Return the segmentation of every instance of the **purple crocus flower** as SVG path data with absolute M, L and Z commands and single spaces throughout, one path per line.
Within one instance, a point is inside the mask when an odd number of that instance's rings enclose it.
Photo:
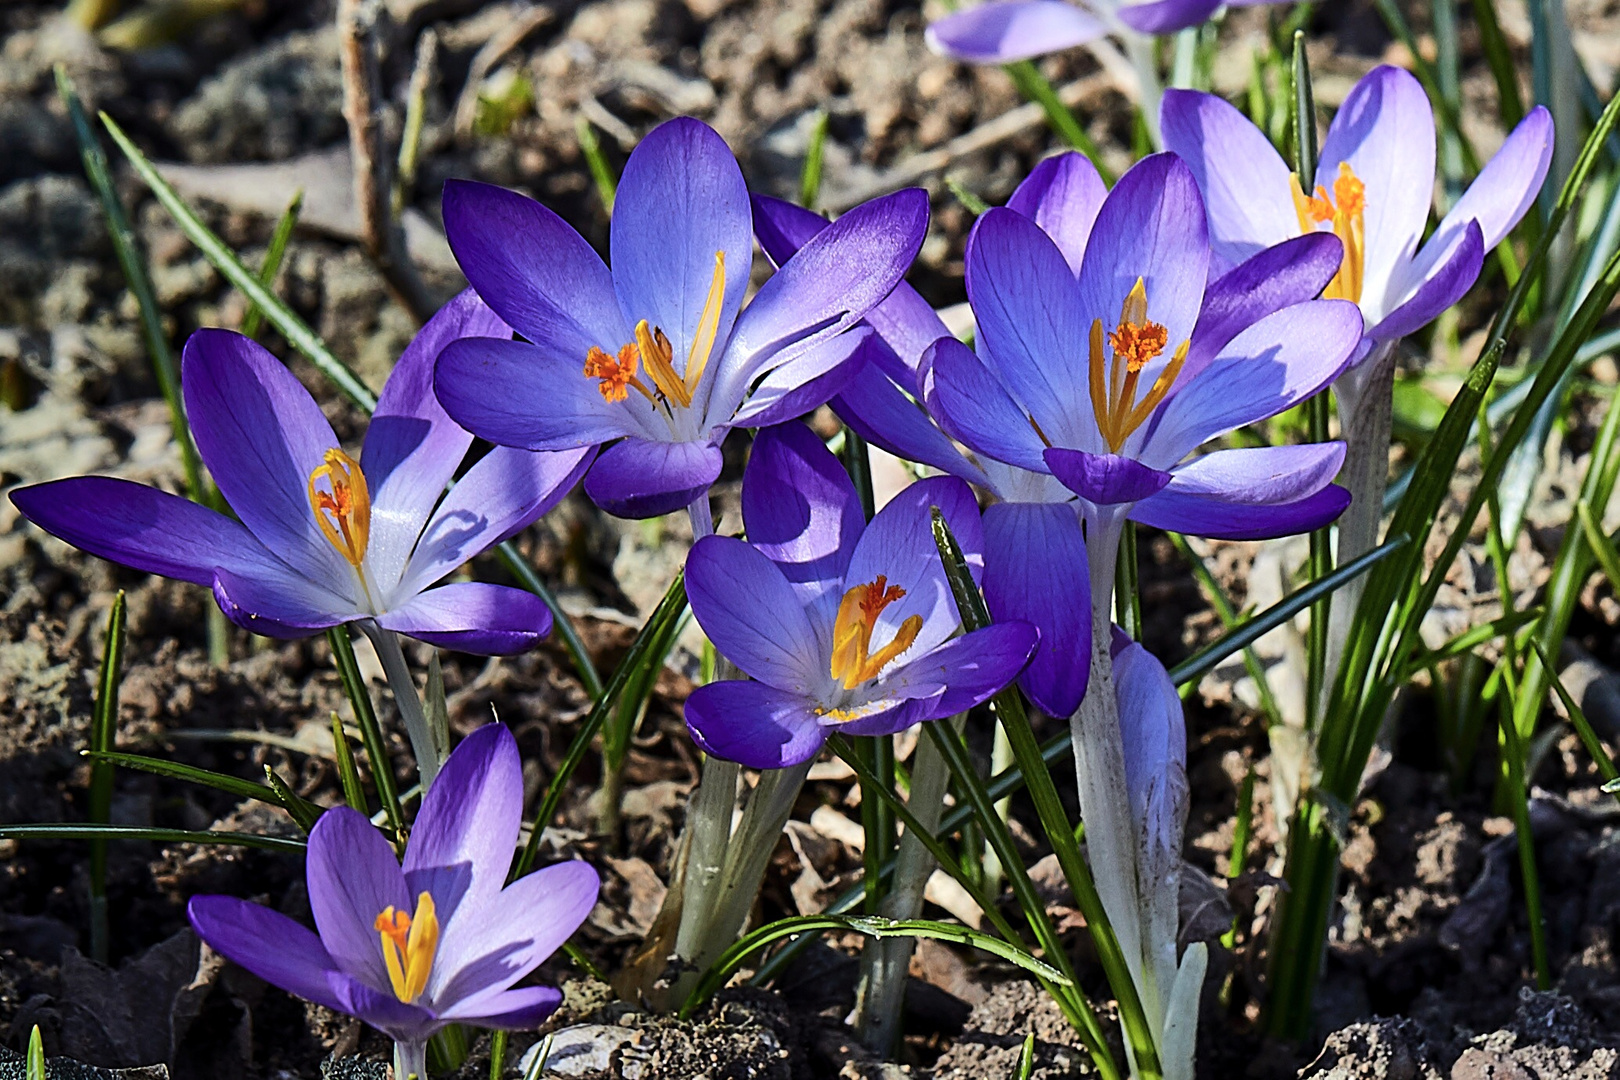
M 31 521 L 78 548 L 127 566 L 209 587 L 226 615 L 240 626 L 271 637 L 296 638 L 360 619 L 436 645 L 487 655 L 526 650 L 549 632 L 552 617 L 542 600 L 526 591 L 474 581 L 429 587 L 478 554 L 530 524 L 566 495 L 590 461 L 588 449 L 542 454 L 500 448 L 481 459 L 445 494 L 473 438 L 448 418 L 431 393 L 432 362 L 445 343 L 465 336 L 510 337 L 510 330 L 468 290 L 431 318 L 401 357 L 382 393 L 358 462 L 345 453 L 319 406 L 289 370 L 265 349 L 238 333 L 214 329 L 197 330 L 184 348 L 182 382 L 187 412 L 200 455 L 237 519 L 157 489 L 114 478 L 82 476 L 18 489 L 10 498 Z
M 618 188 L 611 228 L 612 270 L 559 216 L 515 192 L 456 181 L 445 187 L 444 212 L 448 240 L 474 289 L 527 341 L 462 341 L 444 350 L 435 384 L 445 408 L 473 432 L 501 445 L 548 451 L 610 443 L 585 478 L 585 491 L 604 509 L 627 518 L 653 516 L 689 505 L 709 488 L 722 467 L 721 442 L 732 427 L 761 427 L 791 419 L 820 405 L 838 389 L 867 331 L 853 331 L 865 313 L 889 294 L 916 256 L 928 225 L 927 197 L 921 190 L 906 190 L 856 207 L 775 274 L 744 308 L 753 244 L 747 189 L 737 162 L 719 136 L 704 124 L 684 117 L 659 126 L 631 153 Z
M 1177 90 L 1167 91 L 1160 116 L 1166 147 L 1183 157 L 1196 176 L 1207 205 L 1210 243 L 1216 266 L 1230 265 L 1286 238 L 1320 230 L 1333 232 L 1344 241 L 1344 264 L 1324 295 L 1359 304 L 1371 343 L 1388 344 L 1421 328 L 1458 300 L 1477 279 L 1485 253 L 1505 238 L 1532 205 L 1546 175 L 1553 147 L 1553 124 L 1547 109 L 1537 106 L 1517 126 L 1427 241 L 1421 244 L 1433 198 L 1437 141 L 1432 108 L 1419 82 L 1406 70 L 1380 65 L 1357 83 L 1332 121 L 1321 151 L 1312 193 L 1308 193 L 1264 135 L 1233 106 L 1210 94 Z
M 1330 484 L 1344 456 L 1342 443 L 1227 449 L 1191 457 L 1201 445 L 1236 428 L 1275 415 L 1317 392 L 1340 372 L 1360 338 L 1360 314 L 1347 302 L 1320 300 L 1294 304 L 1255 318 L 1269 306 L 1257 282 L 1276 257 L 1241 268 L 1250 284 L 1213 294 L 1205 289 L 1209 258 L 1203 205 L 1188 167 L 1171 153 L 1147 157 L 1126 173 L 1095 209 L 1070 207 L 1095 218 L 1088 230 L 1055 228 L 1061 242 L 1017 210 L 996 207 L 980 217 L 969 239 L 966 281 L 978 328 L 978 355 L 952 338 L 934 342 L 924 360 L 926 402 L 943 427 L 985 458 L 1052 475 L 1079 497 L 1082 513 L 1097 529 L 1127 517 L 1158 528 L 1225 538 L 1265 538 L 1309 530 L 1330 521 L 1345 508 L 1346 494 Z M 1320 250 L 1295 250 L 1283 255 L 1307 260 L 1307 276 L 1319 266 Z
M 966 62 L 1004 64 L 1075 47 L 1107 35 L 1164 35 L 1201 24 L 1224 6 L 1247 6 L 1285 2 L 1281 0 L 1146 0 L 1140 3 L 1109 0 L 991 0 L 935 21 L 927 28 L 927 41 L 937 52 Z
M 562 1001 L 559 990 L 543 986 L 513 987 L 565 942 L 584 920 L 598 898 L 599 878 L 591 866 L 578 861 L 556 864 L 505 885 L 519 833 L 523 801 L 522 767 L 515 739 L 502 724 L 479 728 L 455 749 L 422 803 L 401 866 L 391 845 L 363 814 L 344 806 L 325 811 L 309 834 L 307 857 L 307 892 L 319 935 L 270 908 L 228 896 L 194 896 L 187 907 L 192 927 L 212 948 L 266 981 L 295 995 L 363 1020 L 396 1041 L 399 1077 L 413 1071 L 426 1078 L 425 1047 L 432 1034 L 451 1023 L 518 1030 L 536 1027 Z
M 1026 622 L 996 623 L 961 636 L 956 604 L 932 537 L 930 507 L 939 507 L 978 579 L 983 543 L 978 507 L 968 486 L 955 477 L 937 477 L 911 484 L 866 524 L 854 486 L 835 457 L 808 428 L 794 422 L 759 432 L 743 482 L 743 516 L 750 542 L 717 535 L 697 542 L 687 561 L 687 589 L 693 613 L 720 653 L 753 679 L 716 681 L 694 691 L 684 706 L 689 730 L 705 752 L 755 768 L 783 768 L 814 758 L 831 729 L 854 735 L 885 735 L 957 713 L 988 699 L 1015 678 L 1035 648 L 1038 632 Z

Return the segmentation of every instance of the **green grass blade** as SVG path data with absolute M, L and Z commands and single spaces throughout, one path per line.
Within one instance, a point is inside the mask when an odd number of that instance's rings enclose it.
M 36 1023 L 32 1028 L 27 1047 L 25 1072 L 26 1080 L 46 1080 L 47 1075 L 43 1044 L 40 1029 Z
M 825 148 L 830 116 L 826 109 L 817 109 L 813 117 L 810 137 L 800 179 L 799 204 L 808 209 L 815 209 L 822 183 Z
M 161 758 L 129 753 L 114 752 L 84 751 L 83 755 L 99 767 L 130 769 L 220 791 L 239 799 L 251 799 L 275 805 L 280 805 L 275 793 L 261 783 Z
M 90 753 L 109 754 L 116 745 L 117 719 L 126 623 L 126 601 L 124 592 L 120 590 L 114 600 L 103 644 L 103 653 L 92 717 Z M 107 849 L 104 839 L 92 842 L 90 856 L 90 929 L 92 957 L 106 964 L 110 942 L 106 885 Z M 105 824 L 110 822 L 114 770 L 108 765 L 92 762 L 87 817 L 92 823 Z
M 306 847 L 302 840 L 240 832 L 222 831 L 203 831 L 125 826 L 121 825 L 60 823 L 31 825 L 0 825 L 0 839 L 20 840 L 130 840 L 254 847 L 302 855 Z
M 616 180 L 603 152 L 593 127 L 583 115 L 575 118 L 576 138 L 606 213 L 611 217 L 616 197 Z
M 347 626 L 329 628 L 326 634 L 334 662 L 361 734 L 375 788 L 396 846 L 400 848 L 404 835 L 404 822 L 393 767 L 368 689 L 360 672 Z
M 1603 790 L 1614 794 L 1620 800 L 1620 793 L 1613 788 L 1620 780 L 1620 771 L 1608 754 L 1584 713 L 1564 685 L 1549 657 L 1540 642 L 1532 640 L 1531 644 L 1549 675 L 1549 679 L 1586 751 L 1593 761 L 1604 781 Z
M 1510 49 L 1500 27 L 1495 10 L 1495 0 L 1472 0 L 1472 7 L 1480 37 L 1481 45 L 1498 91 L 1498 115 L 1505 128 L 1510 129 L 1520 121 L 1526 113 L 1519 90 L 1517 72 Z
M 1031 60 L 1023 60 L 1003 66 L 1022 96 L 1040 106 L 1054 132 L 1072 147 L 1086 156 L 1097 169 L 1106 184 L 1111 185 L 1115 178 L 1104 162 L 1099 148 L 1081 126 L 1074 114 L 1062 101 L 1056 90 Z
M 1504 695 L 1499 713 L 1506 769 L 1509 779 L 1509 801 L 1514 823 L 1525 903 L 1530 926 L 1533 965 L 1538 989 L 1544 991 L 1551 989 L 1552 981 L 1540 895 L 1539 875 L 1535 858 L 1534 838 L 1529 816 L 1529 793 L 1524 772 L 1525 752 L 1514 724 L 1511 695 Z M 1511 668 L 1503 667 L 1504 676 L 1511 677 Z
M 325 809 L 298 796 L 267 763 L 264 767 L 267 782 L 274 796 L 275 803 L 287 812 L 298 826 L 307 835 Z
M 1602 530 L 1592 511 L 1590 503 L 1583 499 L 1577 502 L 1576 511 L 1586 542 L 1614 588 L 1620 589 L 1620 554 L 1613 542 Z
M 304 197 L 303 189 L 299 188 L 295 193 L 276 225 L 259 274 L 259 280 L 266 290 L 273 290 L 292 234 L 300 216 Z M 257 339 L 264 317 L 263 312 L 257 303 L 251 302 L 243 319 L 240 332 L 245 336 Z
M 370 817 L 370 810 L 361 783 L 357 765 L 340 717 L 335 711 L 331 715 L 331 728 L 335 759 L 346 806 Z

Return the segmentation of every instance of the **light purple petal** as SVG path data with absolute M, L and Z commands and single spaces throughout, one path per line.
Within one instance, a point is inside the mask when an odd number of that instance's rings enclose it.
M 928 230 L 928 196 L 920 189 L 907 189 L 858 205 L 805 243 L 760 289 L 738 320 L 725 360 L 725 367 L 712 392 L 711 408 L 730 408 L 764 369 L 785 363 L 800 352 L 850 328 L 889 295 L 910 267 Z
M 1031 421 L 969 348 L 952 338 L 944 338 L 933 345 L 923 361 L 928 372 L 927 387 L 929 409 L 940 421 L 942 427 L 980 454 L 1027 469 L 1045 471 L 1043 453 L 1045 445 Z
M 379 624 L 388 629 L 440 647 L 478 655 L 510 655 L 531 649 L 549 634 L 554 620 L 548 607 L 539 597 L 527 590 L 479 582 L 454 582 L 424 591 L 376 618 Z
M 536 1028 L 561 1005 L 563 996 L 561 990 L 543 986 L 530 986 L 505 991 L 500 994 L 468 1001 L 444 1014 L 443 1018 L 477 1028 L 503 1030 L 531 1030 Z
M 1139 33 L 1151 35 L 1165 35 L 1203 23 L 1220 7 L 1224 0 L 1152 0 L 1144 3 L 1124 3 L 1117 11 L 1119 18 Z
M 718 252 L 725 257 L 725 288 L 712 359 L 719 359 L 748 286 L 753 244 L 748 192 L 737 161 L 721 137 L 701 121 L 682 116 L 659 125 L 638 144 L 627 161 L 614 200 L 610 247 L 613 283 L 628 327 L 643 319 L 664 332 L 671 343 L 676 371 L 683 374 L 713 280 Z
M 511 338 L 510 328 L 469 289 L 452 299 L 429 320 L 400 357 L 388 379 L 368 428 L 360 461 L 370 493 L 372 510 L 367 565 L 375 580 L 386 585 L 398 581 L 413 547 L 446 484 L 452 479 L 472 441 L 472 435 L 449 418 L 432 391 L 434 365 L 440 351 L 451 341 L 461 337 Z
M 1161 105 L 1161 129 L 1166 148 L 1180 156 L 1192 172 L 1206 202 L 1209 225 L 1209 242 L 1218 262 L 1232 267 L 1300 232 L 1290 189 L 1290 170 L 1270 142 L 1241 112 L 1218 96 L 1194 91 L 1167 89 Z
M 1451 251 L 1444 252 L 1444 257 L 1437 267 L 1426 271 L 1414 290 L 1389 314 L 1369 329 L 1368 336 L 1380 341 L 1393 342 L 1423 327 L 1462 298 L 1477 279 L 1482 268 L 1485 249 L 1479 224 L 1471 220 L 1466 225 Z
M 547 866 L 521 878 L 497 894 L 465 908 L 465 917 L 446 922 L 427 991 L 435 1011 L 443 1016 L 506 989 L 540 965 L 569 939 L 585 920 L 597 900 L 600 882 L 596 871 L 583 861 L 569 861 Z
M 187 915 L 194 930 L 210 947 L 260 978 L 296 996 L 330 1008 L 341 1007 L 328 982 L 328 973 L 336 969 L 333 961 L 315 933 L 283 915 L 261 905 L 226 896 L 194 896 L 187 905 Z
M 422 590 L 472 558 L 523 529 L 550 511 L 571 492 L 595 457 L 593 448 L 538 453 L 499 446 L 476 463 L 444 499 L 422 533 L 399 588 L 401 597 Z
M 1204 370 L 1163 405 L 1140 454 L 1146 464 L 1168 469 L 1206 441 L 1237 428 L 1284 411 L 1322 389 L 1341 372 L 1361 340 L 1363 321 L 1359 307 L 1344 300 L 1319 300 L 1295 305 L 1269 315 L 1235 337 Z
M 875 365 L 870 364 L 858 371 L 830 405 L 841 419 L 873 445 L 904 459 L 931 466 L 974 483 L 990 487 L 988 478 L 978 466 L 967 459 L 921 407 L 911 399 Z
M 419 1005 L 400 1002 L 390 989 L 378 989 L 344 972 L 334 972 L 328 978 L 339 1003 L 338 1010 L 359 1018 L 397 1042 L 423 1043 L 447 1024 Z
M 1180 857 L 1188 803 L 1186 771 L 1186 729 L 1182 703 L 1163 665 L 1139 644 L 1131 643 L 1113 658 L 1114 687 L 1124 754 L 1125 785 L 1139 844 L 1145 844 L 1154 855 Z
M 1332 192 L 1341 162 L 1347 162 L 1365 187 L 1365 258 L 1362 300 L 1377 305 L 1400 266 L 1413 256 L 1426 224 L 1433 199 L 1435 171 L 1435 129 L 1433 111 L 1419 81 L 1407 71 L 1386 65 L 1374 69 L 1356 84 L 1332 122 L 1319 157 L 1316 184 Z
M 585 476 L 584 491 L 602 509 L 617 516 L 628 518 L 654 517 L 686 507 L 706 492 L 718 477 L 724 460 L 720 448 L 710 443 L 688 442 L 658 442 L 631 437 L 616 443 L 602 452 Z
M 726 680 L 699 687 L 687 698 L 684 708 L 688 729 L 695 742 L 708 754 L 749 767 L 759 769 L 792 767 L 816 756 L 825 740 L 825 733 L 808 699 L 758 682 Z
M 1218 496 L 1235 503 L 1263 505 L 1293 502 L 1322 490 L 1337 476 L 1345 455 L 1345 445 L 1340 441 L 1313 444 L 1234 448 L 1214 451 L 1176 469 L 1167 491 L 1179 494 L 1204 494 Z
M 329 423 L 299 380 L 264 348 L 237 332 L 203 328 L 192 335 L 184 346 L 182 379 L 186 410 L 200 455 L 236 516 L 274 553 L 329 588 L 353 572 L 318 527 L 308 494 L 309 475 L 338 443 Z
M 1337 485 L 1331 485 L 1297 502 L 1265 506 L 1229 502 L 1217 496 L 1178 493 L 1167 489 L 1134 506 L 1129 515 L 1131 519 L 1155 528 L 1218 539 L 1241 540 L 1261 540 L 1309 532 L 1327 525 L 1339 517 L 1351 500 L 1347 490 Z
M 1154 469 L 1131 458 L 1113 454 L 1095 454 L 1063 448 L 1053 448 L 1046 451 L 1045 459 L 1051 473 L 1068 488 L 1092 503 L 1101 506 L 1135 502 L 1163 489 L 1171 480 L 1171 473 Z
M 424 799 L 408 841 L 403 870 L 407 887 L 412 898 L 424 890 L 432 894 L 446 937 L 463 907 L 475 920 L 501 891 L 513 860 L 523 807 L 522 767 L 515 739 L 503 724 L 493 723 L 477 729 L 453 750 Z M 442 986 L 444 977 L 436 963 L 433 986 Z
M 612 352 L 633 337 L 621 314 L 607 266 L 589 244 L 555 213 L 526 196 L 491 185 L 454 179 L 445 182 L 443 211 L 447 240 L 470 284 L 495 312 L 532 342 L 543 342 L 560 354 L 577 356 L 579 365 L 592 345 Z
M 823 615 L 830 620 L 841 598 L 840 586 L 851 555 L 866 524 L 863 509 L 851 479 L 839 461 L 807 426 L 796 423 L 761 430 L 755 438 L 742 485 L 742 517 L 750 545 L 776 564 L 794 590 L 800 608 L 826 607 Z
M 648 428 L 638 414 L 652 415 L 655 407 L 632 388 L 623 402 L 611 403 L 603 398 L 597 379 L 584 374 L 584 354 L 575 357 L 545 345 L 481 338 L 467 338 L 451 342 L 441 353 L 435 370 L 434 390 L 449 415 L 471 432 L 499 445 L 535 450 L 563 450 L 598 444 Z
M 1120 320 L 1123 303 L 1140 278 L 1145 284 L 1148 319 L 1167 328 L 1168 348 L 1140 372 L 1141 384 L 1149 387 L 1178 345 L 1190 338 L 1200 310 L 1210 261 L 1205 208 L 1193 174 L 1176 155 L 1165 153 L 1144 158 L 1125 173 L 1110 192 L 1098 214 L 1079 279 L 1082 315 L 1086 331 L 1094 319 L 1101 319 L 1105 331 L 1112 330 Z M 1082 383 L 1086 377 L 1086 338 L 1074 339 L 1063 358 Z M 1089 392 L 1084 403 L 1086 416 L 1091 415 Z
M 387 992 L 390 986 L 379 934 L 375 927 L 375 918 L 390 906 L 414 914 L 417 897 L 411 892 L 390 844 L 362 813 L 341 805 L 323 813 L 309 834 L 306 873 L 310 904 L 323 945 L 340 969 L 365 981 L 375 990 Z
M 1098 19 L 1064 0 L 992 0 L 933 22 L 925 32 L 929 46 L 949 57 L 971 63 L 1008 63 L 1076 46 L 1106 35 L 1107 27 Z
M 998 622 L 951 640 L 893 672 L 878 687 L 879 692 L 925 698 L 933 703 L 926 719 L 941 719 L 977 706 L 1007 687 L 1027 665 L 1039 642 L 1039 632 L 1030 623 L 1020 622 Z
M 1067 717 L 1077 709 L 1088 685 L 1092 637 L 1091 598 L 1087 553 L 1077 510 L 1072 504 L 997 503 L 984 511 L 985 553 L 984 595 L 995 621 L 1023 620 L 1034 625 L 1040 633 L 1039 645 L 1029 665 L 1020 678 L 1020 685 L 1039 709 L 1055 717 Z
M 976 582 L 982 576 L 983 528 L 978 507 L 970 488 L 958 478 L 932 477 L 911 484 L 882 507 L 863 533 L 851 557 L 844 583 L 846 589 L 873 582 L 881 575 L 906 592 L 902 598 L 886 607 L 875 621 L 872 636 L 873 652 L 893 639 L 908 616 L 920 615 L 924 623 L 913 643 L 894 663 L 901 663 L 929 652 L 954 634 L 961 624 L 958 611 L 933 538 L 930 509 L 938 506 L 964 554 Z
M 1219 278 L 1208 288 L 1187 356 L 1172 395 L 1191 382 L 1236 335 L 1268 315 L 1289 306 L 1316 298 L 1336 273 L 1342 261 L 1343 247 L 1337 237 L 1328 232 L 1317 232 L 1291 239 L 1258 253 Z
M 212 588 L 216 601 L 226 616 L 237 625 L 252 632 L 273 638 L 292 639 L 306 637 L 323 629 L 361 617 L 362 613 L 354 600 L 339 597 L 314 583 L 289 574 L 276 577 L 235 573 L 224 568 L 215 568 Z
M 1008 208 L 1033 220 L 1057 245 L 1077 279 L 1096 216 L 1107 194 L 1107 189 L 1092 162 L 1077 152 L 1070 151 L 1042 160 L 1018 187 L 1006 204 Z
M 827 646 L 820 642 L 799 600 L 781 569 L 761 552 L 736 538 L 715 536 L 700 539 L 689 554 L 686 566 L 686 587 L 693 614 L 718 651 L 749 676 L 801 697 L 811 696 L 817 688 L 829 682 Z
M 765 427 L 793 420 L 817 409 L 843 388 L 857 370 L 867 365 L 877 339 L 869 326 L 859 325 L 852 329 L 808 350 L 769 372 L 750 392 L 743 406 L 729 422 L 734 426 Z
M 1508 235 L 1535 202 L 1546 176 L 1554 146 L 1553 120 L 1547 109 L 1538 105 L 1523 118 L 1444 218 L 1429 243 L 1433 244 L 1460 231 L 1467 221 L 1476 220 L 1481 228 L 1485 250 L 1491 250 Z
M 1033 221 L 1007 208 L 994 208 L 979 217 L 969 237 L 966 262 L 966 286 L 977 322 L 980 349 L 1020 406 L 1028 411 L 1048 437 L 1065 444 L 1083 444 L 1082 440 L 1097 440 L 1087 379 L 1086 352 L 1089 330 L 1076 282 L 1060 249 Z M 1002 439 L 1022 439 L 1023 435 L 1009 431 Z

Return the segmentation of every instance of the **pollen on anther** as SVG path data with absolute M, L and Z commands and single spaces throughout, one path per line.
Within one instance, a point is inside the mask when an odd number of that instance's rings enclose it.
M 1364 213 L 1366 204 L 1364 183 L 1353 173 L 1348 163 L 1340 162 L 1339 174 L 1334 183 L 1334 196 L 1339 212 L 1349 216 Z
M 1123 322 L 1107 336 L 1117 361 L 1123 359 L 1129 372 L 1139 372 L 1154 358 L 1161 354 L 1167 346 L 1168 332 L 1164 326 L 1155 322 L 1137 323 Z
M 588 351 L 584 366 L 584 375 L 599 380 L 599 391 L 607 402 L 620 402 L 626 400 L 629 387 L 636 376 L 640 351 L 635 343 L 627 343 L 621 347 L 616 357 L 611 356 L 599 347 L 592 346 Z

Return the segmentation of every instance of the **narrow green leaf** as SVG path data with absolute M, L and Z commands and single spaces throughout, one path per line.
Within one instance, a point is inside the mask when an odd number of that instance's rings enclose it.
M 1592 511 L 1591 505 L 1585 498 L 1577 501 L 1576 512 L 1586 541 L 1613 588 L 1620 589 L 1620 554 L 1613 542 L 1602 530 Z
M 404 822 L 392 764 L 367 686 L 361 675 L 347 628 L 341 625 L 327 630 L 326 635 L 333 659 L 360 732 L 376 790 L 396 847 L 401 847 L 404 836 Z
M 606 213 L 611 217 L 616 197 L 616 179 L 607 161 L 593 127 L 583 115 L 575 118 L 575 130 L 578 143 Z
M 1034 1066 L 1035 1032 L 1031 1029 L 1026 1035 L 1021 1052 L 1016 1074 L 1016 1080 L 1030 1080 Z
M 555 1032 L 547 1034 L 536 1052 L 523 1076 L 523 1080 L 539 1080 L 544 1073 L 546 1064 L 549 1058 L 555 1036 Z M 504 1080 L 499 1075 L 492 1075 L 492 1080 Z M 500 1035 L 507 1034 L 500 1031 Z
M 1040 106 L 1054 132 L 1070 145 L 1090 159 L 1106 184 L 1112 184 L 1115 177 L 1103 161 L 1100 149 L 1081 126 L 1071 110 L 1063 103 L 1056 90 L 1031 60 L 1023 60 L 1003 66 L 1022 96 Z
M 267 782 L 274 795 L 276 804 L 286 811 L 307 836 L 324 809 L 309 802 L 295 793 L 267 763 L 264 767 Z
M 334 710 L 331 714 L 331 728 L 335 759 L 346 806 L 370 817 L 370 810 L 361 783 L 357 766 L 348 738 L 338 714 Z
M 808 209 L 815 209 L 822 182 L 825 146 L 830 117 L 826 109 L 817 109 L 813 117 L 810 137 L 800 179 L 800 205 Z
M 1585 749 L 1604 779 L 1603 791 L 1616 793 L 1620 784 L 1620 771 L 1608 754 L 1584 713 L 1562 682 L 1548 654 L 1539 641 L 1532 639 L 1531 644 L 1549 675 L 1549 679 Z
M 945 182 L 948 189 L 961 205 L 974 215 L 979 216 L 985 213 L 989 208 L 989 204 L 954 177 L 946 176 Z
M 90 752 L 105 754 L 115 749 L 127 608 L 125 594 L 121 589 L 114 599 L 103 643 L 103 652 L 92 718 Z M 90 928 L 92 958 L 107 963 L 110 945 L 109 913 L 106 888 L 107 850 L 104 839 L 91 844 L 90 861 Z M 114 777 L 111 766 L 92 762 L 87 816 L 92 823 L 109 824 Z
M 131 753 L 84 751 L 83 755 L 100 765 L 130 769 L 220 791 L 239 799 L 250 799 L 282 807 L 282 802 L 274 791 L 262 784 L 242 778 L 165 759 Z
M 291 200 L 276 225 L 259 274 L 259 280 L 265 289 L 273 291 L 292 234 L 300 216 L 304 197 L 304 190 L 300 188 L 295 191 Z M 264 317 L 262 309 L 255 303 L 251 302 L 243 319 L 240 332 L 250 338 L 257 338 Z
M 1472 6 L 1483 50 L 1498 91 L 1498 115 L 1505 128 L 1511 129 L 1525 116 L 1525 110 L 1519 90 L 1517 70 L 1510 48 L 1501 30 L 1495 11 L 1495 0 L 1472 0 Z
M 0 839 L 27 840 L 135 840 L 171 843 L 215 844 L 254 847 L 299 854 L 304 852 L 306 844 L 301 840 L 232 831 L 200 831 L 101 824 L 60 823 L 31 825 L 0 825 Z
M 27 1047 L 25 1075 L 27 1080 L 46 1080 L 47 1075 L 43 1044 L 40 1029 L 36 1023 L 32 1028 Z

